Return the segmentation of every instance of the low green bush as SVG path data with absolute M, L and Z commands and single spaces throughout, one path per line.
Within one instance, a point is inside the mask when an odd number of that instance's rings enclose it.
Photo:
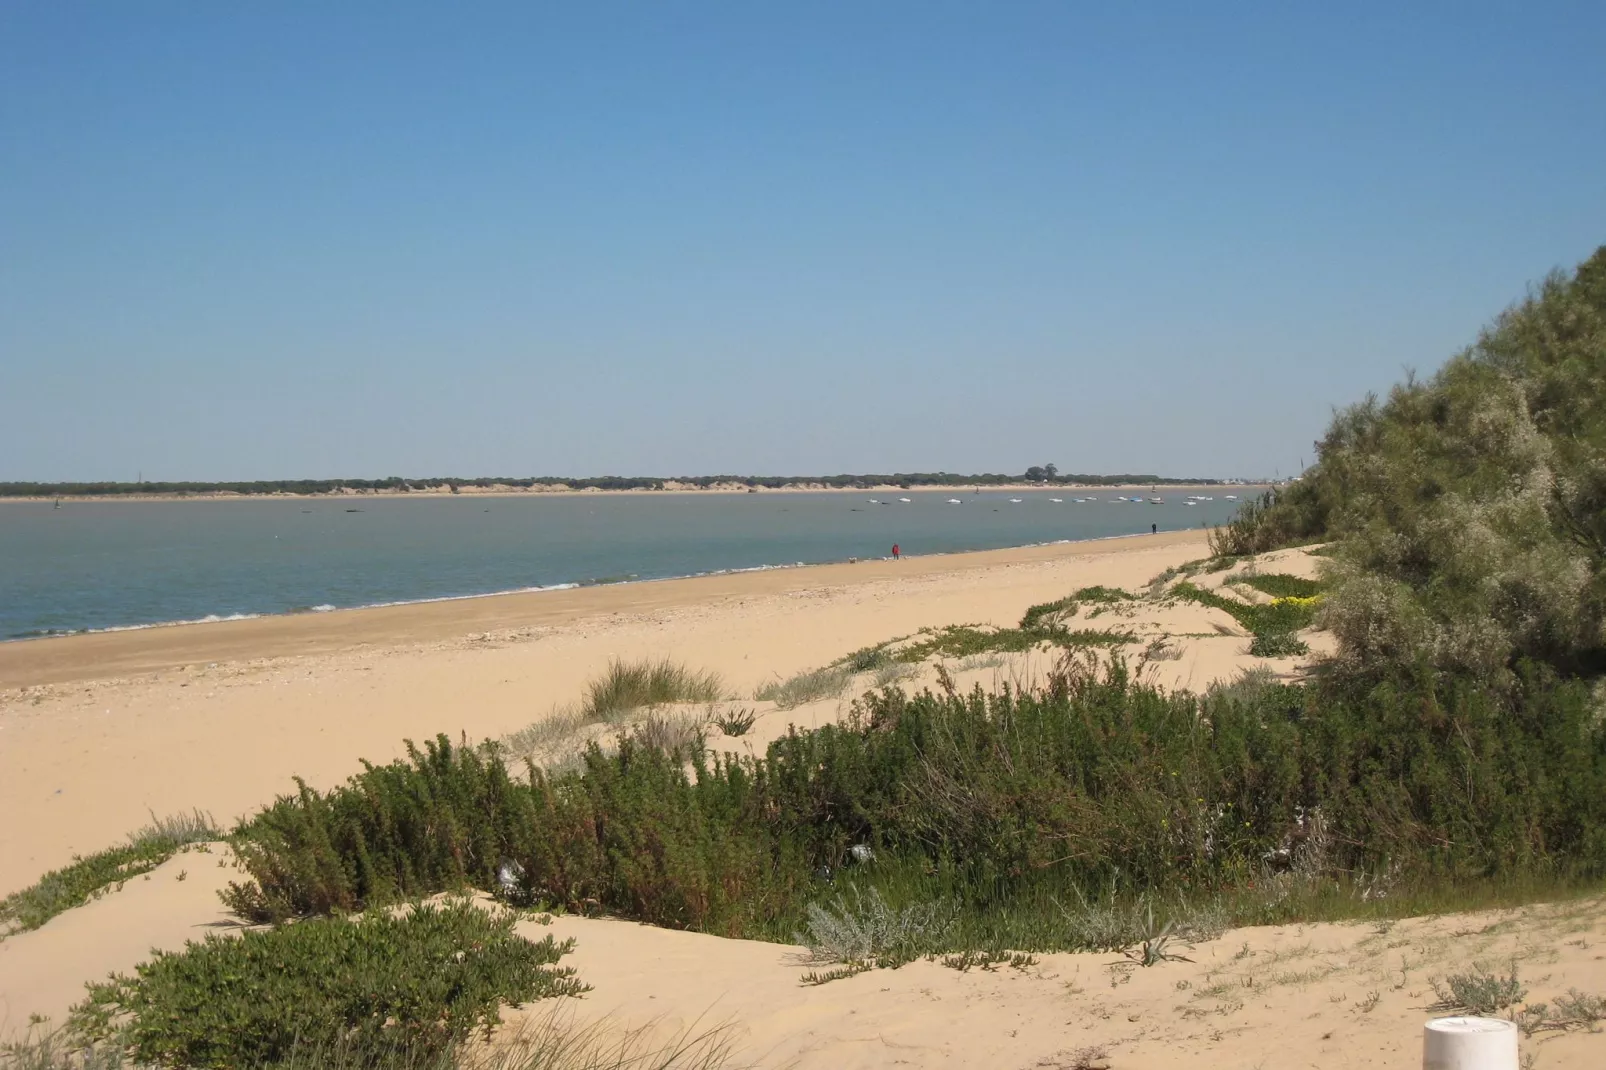
M 1310 653 L 1310 649 L 1307 643 L 1292 632 L 1264 632 L 1253 635 L 1248 653 L 1253 656 L 1270 658 L 1300 656 Z
M 316 919 L 267 931 L 248 931 L 236 936 L 212 935 L 177 952 L 157 952 L 133 974 L 90 985 L 88 998 L 73 1010 L 68 1027 L 85 1040 L 124 1047 L 135 1063 L 157 1066 L 222 1068 L 269 1066 L 310 1051 L 336 1054 L 348 1066 L 404 1065 L 436 1057 L 476 1030 L 495 1027 L 501 1007 L 585 991 L 571 969 L 555 965 L 573 944 L 527 940 L 513 931 L 515 916 L 506 912 L 493 914 L 462 900 L 441 906 L 422 904 L 398 916 Z
M 1022 617 L 1019 627 L 1025 632 L 1047 627 L 1063 626 L 1064 621 L 1076 615 L 1083 604 L 1108 605 L 1134 600 L 1134 596 L 1123 590 L 1101 586 L 1083 587 L 1070 596 L 1050 602 L 1031 606 Z
M 189 844 L 224 838 L 209 816 L 198 811 L 160 819 L 132 834 L 126 844 L 76 858 L 70 865 L 46 874 L 34 884 L 0 900 L 0 940 L 11 932 L 35 930 L 60 913 L 84 904 L 114 886 L 151 871 Z
M 1236 581 L 1275 598 L 1291 597 L 1306 598 L 1314 597 L 1323 591 L 1323 585 L 1317 581 L 1280 573 L 1258 573 L 1242 575 Z
M 608 911 L 663 925 L 735 936 L 789 939 L 835 874 L 857 867 L 894 909 L 944 900 L 960 907 L 950 938 L 957 945 L 1042 950 L 1077 945 L 1058 908 L 1089 888 L 1160 897 L 1227 895 L 1301 859 L 1334 876 L 1323 888 L 1384 870 L 1424 884 L 1537 876 L 1560 880 L 1606 873 L 1606 735 L 1587 687 L 1533 671 L 1514 695 L 1432 678 L 1355 691 L 1265 681 L 1195 697 L 1134 682 L 1119 663 L 1103 674 L 1078 661 L 1037 692 L 867 693 L 847 723 L 787 735 L 758 758 L 664 752 L 628 737 L 612 755 L 592 747 L 578 772 L 513 779 L 493 757 L 438 741 L 324 794 L 302 789 L 239 827 L 234 841 L 252 880 L 229 890 L 228 903 L 253 918 L 274 919 L 364 908 L 467 885 L 494 891 L 516 902 Z M 1256 921 L 1282 920 L 1296 907 L 1248 896 L 1241 910 Z M 875 862 L 855 861 L 866 846 Z
M 1232 616 L 1254 636 L 1250 652 L 1257 656 L 1276 657 L 1308 653 L 1308 646 L 1293 634 L 1313 623 L 1319 596 L 1284 596 L 1264 604 L 1250 604 L 1203 589 L 1185 580 L 1174 585 L 1170 590 L 1174 596 L 1222 610 Z
M 1010 629 L 968 625 L 958 625 L 926 631 L 919 639 L 904 646 L 896 655 L 897 660 L 912 663 L 924 661 L 932 657 L 963 658 L 992 653 L 1019 653 L 1049 647 L 1071 650 L 1099 646 L 1117 646 L 1136 641 L 1134 634 L 1120 630 L 1086 629 L 1071 630 L 1057 626 L 1040 625 L 1032 628 Z

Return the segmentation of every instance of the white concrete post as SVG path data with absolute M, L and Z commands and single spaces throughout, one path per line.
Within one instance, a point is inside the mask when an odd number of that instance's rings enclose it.
M 1518 1033 L 1515 1023 L 1507 1020 L 1477 1017 L 1446 1017 L 1427 1021 L 1424 1028 L 1423 1070 L 1519 1070 Z

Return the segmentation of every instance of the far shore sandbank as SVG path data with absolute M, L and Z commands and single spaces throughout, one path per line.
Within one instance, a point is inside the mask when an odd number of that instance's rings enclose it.
M 704 495 L 821 493 L 840 494 L 948 493 L 1003 492 L 1055 492 L 1188 491 L 1243 495 L 1261 492 L 1271 483 L 1185 483 L 1163 482 L 1136 484 L 1013 483 L 1007 484 L 901 485 L 893 484 L 847 487 L 803 483 L 772 487 L 750 487 L 741 483 L 717 484 L 705 487 L 670 484 L 661 488 L 576 488 L 563 485 L 522 488 L 501 484 L 484 487 L 461 485 L 456 492 L 445 487 L 408 490 L 355 488 L 313 493 L 242 493 L 225 490 L 154 494 L 46 495 L 0 495 L 0 503 L 167 502 L 267 501 L 290 500 L 306 502 L 355 498 L 409 500 L 430 500 L 455 497 L 494 498 L 563 497 L 601 495 Z

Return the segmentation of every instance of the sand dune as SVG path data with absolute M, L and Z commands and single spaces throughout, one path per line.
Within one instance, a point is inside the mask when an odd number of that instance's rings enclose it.
M 389 760 L 405 740 L 445 732 L 486 739 L 517 730 L 571 701 L 610 658 L 669 657 L 722 673 L 735 704 L 756 714 L 751 732 L 710 742 L 731 751 L 756 751 L 789 727 L 838 720 L 871 677 L 859 676 L 840 694 L 789 709 L 748 698 L 763 682 L 826 664 L 851 650 L 931 626 L 964 623 L 1014 625 L 1027 607 L 1093 584 L 1137 590 L 1162 571 L 1205 554 L 1203 535 L 1192 535 L 809 569 L 12 644 L 0 651 L 0 776 L 0 894 L 22 887 L 75 854 L 106 847 L 155 814 L 200 807 L 227 822 L 290 788 L 293 773 L 325 788 L 355 770 L 359 759 Z M 1416 1065 L 1421 1021 L 1433 1013 L 1430 977 L 1471 964 L 1520 962 L 1534 1000 L 1577 989 L 1606 992 L 1606 903 L 1585 901 L 1497 914 L 1413 920 L 1389 926 L 1322 925 L 1231 931 L 1155 968 L 1119 967 L 1113 954 L 1047 954 L 1025 969 L 959 970 L 929 960 L 806 987 L 801 948 L 657 929 L 613 919 L 561 917 L 527 931 L 577 938 L 573 963 L 594 989 L 567 1012 L 617 1030 L 728 1021 L 746 1065 L 804 1067 L 1144 1067 L 1297 1065 L 1321 1068 Z M 233 927 L 215 893 L 237 874 L 225 844 L 191 849 L 92 903 L 0 942 L 0 1033 L 23 1028 L 35 1013 L 59 1021 L 88 980 L 131 968 L 150 952 Z M 1256 664 L 1294 672 L 1298 661 L 1248 658 L 1248 638 L 1227 613 L 1190 603 L 1148 601 L 1101 608 L 1078 626 L 1123 628 L 1138 636 L 1123 652 L 1137 662 L 1162 645 L 1142 670 L 1164 686 L 1201 688 Z M 1051 669 L 1053 656 L 1038 652 L 949 663 L 959 686 L 1031 683 Z M 1543 1068 L 1606 1064 L 1606 1037 L 1578 1032 L 1525 1041 Z M 1260 562 L 1264 570 L 1309 573 L 1317 563 L 1299 552 Z M 935 682 L 930 664 L 901 681 L 907 687 Z M 1217 573 L 1198 582 L 1230 589 L 1237 573 Z
M 808 966 L 799 947 L 659 929 L 627 921 L 566 916 L 520 924 L 526 935 L 576 939 L 570 959 L 593 990 L 558 1012 L 612 1031 L 647 1027 L 668 1037 L 690 1026 L 728 1025 L 739 1065 L 819 1070 L 892 1066 L 1072 1070 L 1081 1058 L 1119 1070 L 1203 1066 L 1231 1068 L 1294 1066 L 1323 1069 L 1418 1066 L 1421 1023 L 1435 1014 L 1432 979 L 1480 964 L 1503 971 L 1515 960 L 1533 1001 L 1551 1000 L 1571 989 L 1606 992 L 1606 901 L 1582 901 L 1379 924 L 1327 924 L 1239 929 L 1183 949 L 1191 960 L 1138 969 L 1112 953 L 1040 955 L 1026 968 L 956 969 L 928 959 L 814 986 L 799 983 Z M 171 949 L 234 925 L 220 910 L 215 892 L 236 875 L 225 844 L 181 854 L 126 888 L 0 943 L 0 1034 L 25 1027 L 31 1014 L 60 1022 L 88 979 L 130 969 L 155 947 Z M 1587 1070 L 1606 1061 L 1606 1034 L 1544 1032 L 1522 1042 L 1542 1070 Z M 507 1033 L 555 1008 L 539 1005 L 507 1013 Z

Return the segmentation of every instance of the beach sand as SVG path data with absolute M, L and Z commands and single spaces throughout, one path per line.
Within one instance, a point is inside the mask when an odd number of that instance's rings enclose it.
M 1016 624 L 1026 607 L 1092 584 L 1136 586 L 1169 567 L 1207 554 L 1202 532 L 846 564 L 105 633 L 0 644 L 0 815 L 0 896 L 81 854 L 104 848 L 157 815 L 199 808 L 227 823 L 293 788 L 293 775 L 326 789 L 359 768 L 359 760 L 387 761 L 403 753 L 403 741 L 446 733 L 484 740 L 515 730 L 580 697 L 584 684 L 615 658 L 668 657 L 720 673 L 733 695 L 748 695 L 764 681 L 825 664 L 854 649 L 930 626 L 959 623 Z
M 0 645 L 0 895 L 24 886 L 80 853 L 102 849 L 157 815 L 199 808 L 228 823 L 293 787 L 293 774 L 321 789 L 438 731 L 482 740 L 515 731 L 573 701 L 611 658 L 667 657 L 720 673 L 733 696 L 921 627 L 963 623 L 1016 624 L 1025 608 L 1094 584 L 1135 590 L 1166 569 L 1207 555 L 1202 532 L 960 555 L 872 562 L 51 639 Z M 1108 1048 L 1112 1067 L 1277 1065 L 1291 1049 L 1311 1068 L 1413 1065 L 1432 994 L 1427 977 L 1468 959 L 1532 961 L 1535 993 L 1606 990 L 1606 908 L 1597 902 L 1484 917 L 1403 922 L 1386 934 L 1361 925 L 1234 931 L 1189 953 L 1196 963 L 1112 972 L 1110 955 L 1051 955 L 1026 970 L 960 971 L 927 961 L 807 988 L 798 948 L 673 932 L 607 919 L 557 918 L 550 931 L 579 940 L 573 962 L 594 989 L 571 1013 L 613 1027 L 730 1021 L 744 1061 L 770 1067 L 939 1066 L 1074 1067 L 1079 1049 Z M 87 981 L 232 925 L 215 893 L 237 874 L 225 844 L 179 854 L 147 877 L 0 943 L 0 1035 L 24 1028 L 33 1013 L 59 1021 Z M 1165 635 L 1189 637 L 1144 670 L 1166 686 L 1204 687 L 1253 663 L 1292 673 L 1298 663 L 1247 658 L 1248 637 L 1221 611 L 1178 604 L 1115 612 L 1086 626 L 1127 626 L 1142 635 L 1131 656 Z M 752 734 L 714 744 L 755 750 L 791 723 L 810 725 L 842 716 L 850 694 L 786 711 L 744 699 L 760 716 Z M 1569 1033 L 1539 1045 L 1542 1067 L 1600 1066 L 1606 1055 L 1601 1036 Z M 1027 655 L 962 673 L 961 683 L 1030 679 L 1048 667 Z M 1266 564 L 1267 570 L 1311 572 L 1314 560 L 1296 552 Z M 1198 578 L 1205 585 L 1231 582 L 1230 572 Z

